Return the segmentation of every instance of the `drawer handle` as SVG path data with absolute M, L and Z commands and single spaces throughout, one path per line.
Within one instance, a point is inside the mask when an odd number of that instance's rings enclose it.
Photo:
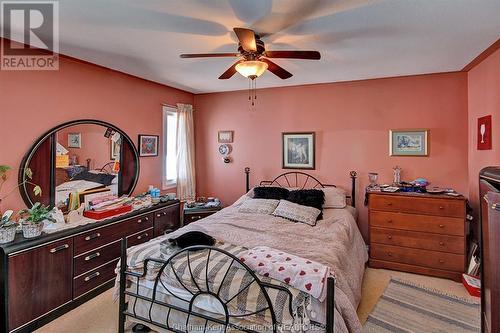
M 444 242 L 440 241 L 439 244 L 440 246 L 444 246 Z
M 439 259 L 439 263 L 443 264 L 445 261 L 443 259 Z
M 97 253 L 94 253 L 85 257 L 84 259 L 85 261 L 89 261 L 98 257 L 100 257 L 101 253 L 100 255 L 100 252 L 95 252 Z
M 392 252 L 387 252 L 387 255 L 390 257 L 392 257 Z
M 147 233 L 137 236 L 137 240 L 140 240 L 144 237 L 148 237 L 149 235 L 150 234 Z
M 88 241 L 92 240 L 96 238 L 98 238 L 102 235 L 99 233 L 95 233 L 86 237 L 85 238 L 86 241 Z
M 149 221 L 149 218 L 147 217 L 143 218 L 146 220 L 144 221 Z
M 93 274 L 89 275 L 84 278 L 84 281 L 87 282 L 93 279 L 98 277 L 99 275 L 100 277 L 100 273 L 98 272 L 94 272 L 96 273 L 91 273 Z
M 68 244 L 64 244 L 64 245 L 59 246 L 51 249 L 50 252 L 51 253 L 55 253 L 69 248 L 69 245 Z
M 388 206 L 392 206 L 394 204 L 392 202 L 388 202 L 387 204 Z
M 444 209 L 444 206 L 439 206 L 439 209 L 442 210 Z
M 392 235 L 388 235 L 387 237 L 388 239 L 392 239 Z
M 387 223 L 392 224 L 394 222 L 391 220 L 387 220 Z
M 200 219 L 203 217 L 200 215 L 196 215 L 198 216 L 194 216 L 190 219 Z
M 137 222 L 137 223 L 141 224 L 139 223 L 142 223 L 142 219 L 138 219 Z
M 444 226 L 445 225 L 441 224 L 440 223 L 439 228 L 444 228 Z

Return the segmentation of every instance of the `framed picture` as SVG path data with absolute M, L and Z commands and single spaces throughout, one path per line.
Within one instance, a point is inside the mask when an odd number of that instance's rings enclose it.
M 390 156 L 428 156 L 429 152 L 429 144 L 428 140 L 429 134 L 429 129 L 408 129 L 406 130 L 390 130 L 389 141 L 389 146 Z
M 288 132 L 286 133 L 282 133 L 282 151 L 283 155 L 282 166 L 283 169 L 315 169 L 315 132 L 302 132 L 292 133 Z
M 118 159 L 120 156 L 120 143 L 110 139 L 110 159 L 113 160 Z
M 69 133 L 68 136 L 68 147 L 71 148 L 81 148 L 81 133 Z
M 142 157 L 154 156 L 158 156 L 158 146 L 159 136 L 157 135 L 141 135 L 143 134 L 139 135 L 139 156 Z
M 478 118 L 477 139 L 477 150 L 492 150 L 492 115 L 482 117 Z
M 231 131 L 225 130 L 223 131 L 218 131 L 218 143 L 233 143 L 233 137 L 234 131 Z

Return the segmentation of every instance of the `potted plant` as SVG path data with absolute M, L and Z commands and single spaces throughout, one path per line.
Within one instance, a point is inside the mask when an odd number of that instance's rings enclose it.
M 22 226 L 23 236 L 26 238 L 30 238 L 37 237 L 41 235 L 45 220 L 55 222 L 52 216 L 52 210 L 48 207 L 37 202 L 29 209 L 25 209 L 21 210 L 19 214 L 22 218 L 21 222 Z
M 31 169 L 27 168 L 23 171 L 26 176 L 26 180 L 18 184 L 14 187 L 8 190 L 6 194 L 2 195 L 2 189 L 8 178 L 8 173 L 11 167 L 4 165 L 0 165 L 0 215 L 2 211 L 1 206 L 3 200 L 13 193 L 16 189 L 25 184 L 29 184 L 34 186 L 33 191 L 36 196 L 41 195 L 41 187 L 31 182 L 32 176 L 33 175 Z M 17 226 L 17 223 L 11 219 L 12 215 L 12 211 L 7 211 L 2 216 L 0 224 L 0 243 L 6 243 L 10 242 L 14 240 Z
M 10 219 L 12 215 L 13 211 L 10 210 L 5 212 L 1 218 L 0 223 L 0 244 L 3 244 L 8 243 L 14 240 L 16 232 L 17 227 L 17 223 L 14 223 L 16 222 L 10 220 Z

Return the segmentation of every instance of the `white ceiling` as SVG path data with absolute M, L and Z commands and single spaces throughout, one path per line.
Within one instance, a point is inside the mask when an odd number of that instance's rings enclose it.
M 248 27 L 266 35 L 263 39 L 268 50 L 319 50 L 323 56 L 320 61 L 275 59 L 277 63 L 295 75 L 290 79 L 282 80 L 268 72 L 258 79 L 258 87 L 268 87 L 354 80 L 459 70 L 500 37 L 500 0 L 95 0 L 60 0 L 60 52 L 65 54 L 140 77 L 197 93 L 245 89 L 248 85 L 245 78 L 237 74 L 230 81 L 217 79 L 235 60 L 229 58 L 213 59 L 179 59 L 179 53 L 234 52 L 237 47 L 232 27 Z

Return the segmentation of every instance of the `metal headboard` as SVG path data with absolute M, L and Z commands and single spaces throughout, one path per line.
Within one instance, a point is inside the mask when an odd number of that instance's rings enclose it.
M 292 171 L 281 174 L 272 180 L 264 180 L 260 182 L 259 186 L 272 186 L 305 189 L 313 189 L 329 187 L 336 187 L 336 185 L 322 183 L 315 177 L 302 171 Z M 357 171 L 350 171 L 351 185 L 351 194 L 346 197 L 351 199 L 351 205 L 355 208 L 356 200 L 356 185 Z M 246 192 L 250 191 L 250 184 L 249 180 L 250 168 L 245 168 L 246 180 Z

